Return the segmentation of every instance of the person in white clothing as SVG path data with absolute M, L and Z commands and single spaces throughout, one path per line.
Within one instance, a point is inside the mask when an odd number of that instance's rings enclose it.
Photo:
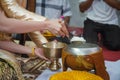
M 27 0 L 27 9 L 36 13 L 37 14 L 47 17 L 49 19 L 60 19 L 62 16 L 62 19 L 64 22 L 67 28 L 68 28 L 71 16 L 72 16 L 71 6 L 70 5 L 69 0 Z M 66 37 L 62 38 L 64 37 L 55 37 L 55 36 L 52 38 L 50 38 L 50 41 L 55 39 L 61 42 L 69 43 L 69 39 Z
M 104 47 L 105 45 L 108 49 L 113 50 L 120 50 L 120 28 L 118 22 L 118 16 L 116 12 L 118 11 L 116 10 L 120 10 L 120 0 L 79 0 L 79 8 L 81 12 L 85 12 L 87 14 L 86 16 L 86 20 L 84 22 L 84 29 L 83 36 L 86 40 L 87 42 L 92 43 L 98 44 L 99 37 L 98 36 L 99 32 L 101 35 L 102 40 Z
M 46 17 L 49 19 L 58 19 L 62 16 L 64 16 L 64 20 L 66 24 L 69 24 L 70 18 L 72 16 L 71 7 L 69 1 L 70 0 L 36 0 L 36 6 L 35 11 L 36 13 Z

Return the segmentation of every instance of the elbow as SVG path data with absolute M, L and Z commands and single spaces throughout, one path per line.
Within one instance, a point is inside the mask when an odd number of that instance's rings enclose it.
M 81 13 L 85 12 L 85 10 L 81 8 L 79 8 L 80 12 L 83 12 Z
M 85 11 L 84 7 L 83 7 L 79 5 L 79 11 L 83 13 L 84 11 L 85 13 Z
M 118 10 L 120 10 L 120 6 L 119 5 Z
M 80 9 L 80 12 L 84 13 L 85 11 L 86 10 Z
M 120 5 L 119 7 L 120 4 L 113 7 L 116 8 L 118 10 L 120 10 Z
M 117 4 L 112 6 L 114 8 L 118 10 L 120 10 L 120 3 Z
M 120 2 L 117 2 L 117 5 L 115 5 L 117 10 L 120 10 Z

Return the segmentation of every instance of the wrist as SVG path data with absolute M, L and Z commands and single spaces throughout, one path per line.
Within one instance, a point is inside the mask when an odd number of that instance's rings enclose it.
M 50 26 L 49 21 L 47 18 L 43 23 L 44 23 L 44 30 L 48 30 L 49 28 L 49 24 Z

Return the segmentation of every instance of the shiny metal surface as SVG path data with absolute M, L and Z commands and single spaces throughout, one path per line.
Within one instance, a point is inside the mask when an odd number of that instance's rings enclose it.
M 0 0 L 0 6 L 5 13 L 7 17 L 12 18 L 13 18 L 25 21 L 41 21 L 39 22 L 44 21 L 47 19 L 44 17 L 29 11 L 20 6 L 16 1 L 17 0 Z M 34 32 L 27 33 L 31 36 L 30 37 L 35 44 L 39 47 L 41 47 L 41 42 L 42 44 L 48 42 L 46 38 L 39 32 L 41 31 L 36 31 Z
M 59 62 L 59 58 L 61 58 L 62 50 L 64 46 L 65 48 L 65 44 L 60 42 L 56 42 L 52 41 L 54 42 L 50 42 L 43 44 L 43 48 L 45 57 L 48 57 L 46 58 L 51 59 L 51 63 L 49 65 L 49 69 L 52 71 L 56 71 L 60 69 L 61 68 L 61 64 Z
M 60 59 L 53 59 L 53 60 L 49 66 L 49 69 L 52 71 L 56 71 L 60 69 L 61 67 L 61 65 L 59 61 L 58 60 Z
M 48 59 L 53 58 L 60 58 L 61 56 L 62 50 L 65 45 L 64 43 L 58 42 L 49 42 L 44 44 L 43 45 L 44 53 L 45 57 L 50 58 Z
M 100 49 L 100 47 L 99 46 L 95 44 L 87 43 L 76 42 L 77 43 L 73 42 L 75 43 L 72 43 L 65 48 L 65 52 L 66 51 L 73 55 L 87 55 L 95 53 L 99 51 Z

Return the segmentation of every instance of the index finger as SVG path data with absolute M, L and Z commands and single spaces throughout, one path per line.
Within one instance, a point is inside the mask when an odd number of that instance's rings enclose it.
M 69 37 L 69 33 L 67 28 L 64 23 L 61 23 L 62 26 L 61 30 L 65 35 L 65 36 Z

